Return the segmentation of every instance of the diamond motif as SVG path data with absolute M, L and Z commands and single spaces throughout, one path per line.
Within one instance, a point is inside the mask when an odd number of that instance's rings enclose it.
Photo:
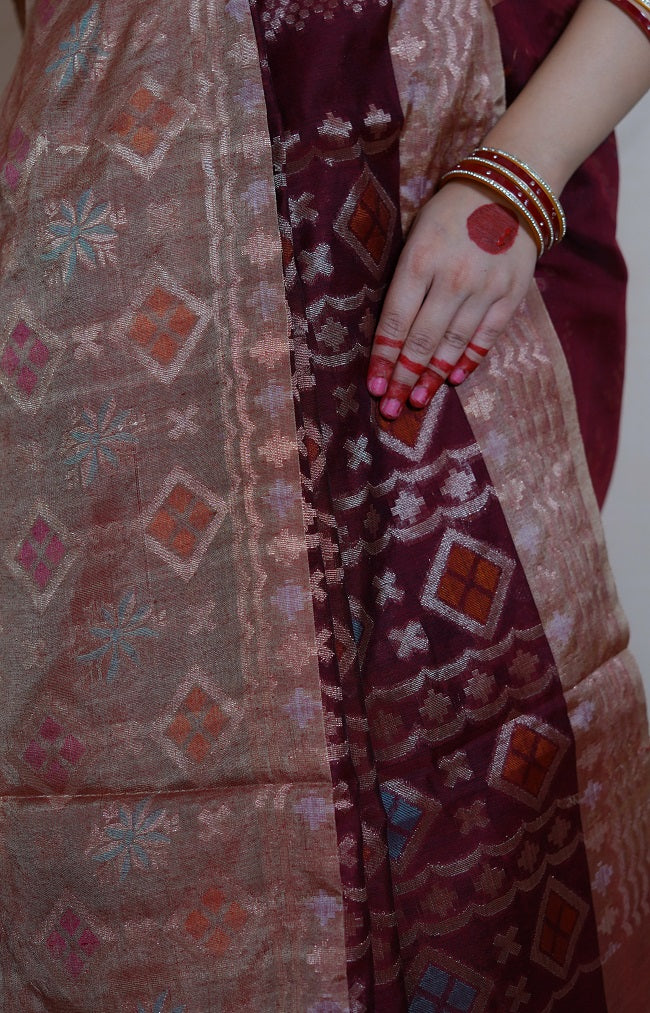
M 441 807 L 438 801 L 419 792 L 405 782 L 395 779 L 383 783 L 380 787 L 380 795 L 383 807 L 387 817 L 387 842 L 391 862 L 395 865 L 403 867 L 419 849 L 421 844 L 424 848 L 430 833 L 430 829 Z
M 363 172 L 347 198 L 333 227 L 338 235 L 355 251 L 362 261 L 377 278 L 382 274 L 388 258 L 395 229 L 397 214 L 394 203 L 376 178 L 365 165 Z
M 183 579 L 188 580 L 193 576 L 224 518 L 226 511 L 225 503 L 190 475 L 177 467 L 169 476 L 143 519 L 146 541 L 149 548 L 167 562 Z
M 422 604 L 452 620 L 463 628 L 487 637 L 493 632 L 500 616 L 505 596 L 515 564 L 505 554 L 490 546 L 453 530 L 448 530 L 444 536 L 428 576 L 422 596 Z
M 63 526 L 51 513 L 45 504 L 38 500 L 33 509 L 32 519 L 18 540 L 5 551 L 4 558 L 9 568 L 27 589 L 37 609 L 43 612 L 78 556 L 72 537 Z
M 469 967 L 440 953 L 428 949 L 420 954 L 409 973 L 409 992 L 410 998 L 409 1013 L 483 1013 L 492 990 L 492 983 Z
M 7 329 L 5 341 L 0 351 L 0 383 L 15 403 L 23 410 L 32 412 L 38 409 L 44 397 L 49 384 L 66 347 L 61 341 L 37 324 L 28 311 L 13 317 Z
M 210 677 L 195 667 L 190 672 L 179 689 L 171 705 L 157 724 L 157 731 L 165 750 L 182 769 L 195 773 L 209 757 L 222 756 L 240 721 L 237 709 L 231 700 L 211 685 Z
M 40 935 L 40 941 L 44 946 L 51 960 L 59 967 L 66 979 L 76 980 L 92 962 L 103 941 L 105 935 L 94 920 L 73 897 L 63 897 L 51 913 Z
M 23 758 L 34 773 L 50 788 L 55 791 L 62 791 L 67 788 L 73 768 L 77 766 L 86 751 L 85 745 L 75 736 L 66 732 L 62 725 L 48 714 L 41 723 L 36 733 L 24 751 Z
M 169 384 L 176 378 L 203 334 L 209 320 L 209 311 L 205 305 L 181 287 L 163 271 L 150 273 L 143 287 L 143 292 L 119 330 L 119 340 L 161 382 Z
M 161 165 L 174 139 L 180 134 L 194 110 L 194 106 L 183 98 L 170 96 L 159 82 L 146 75 L 137 87 L 126 93 L 109 123 L 102 141 L 123 158 L 145 177 L 150 178 Z
M 568 738 L 556 729 L 529 715 L 524 715 L 507 723 L 500 733 L 489 775 L 489 783 L 507 794 L 514 796 L 534 808 L 540 809 L 558 768 L 570 745 Z
M 230 901 L 221 890 L 215 887 L 211 887 L 202 894 L 200 909 L 194 909 L 188 914 L 184 924 L 185 929 L 196 942 L 200 943 L 214 955 L 218 957 L 224 957 L 233 942 L 233 938 L 239 934 L 249 919 L 249 912 L 236 901 Z
M 547 884 L 541 908 L 531 955 L 534 960 L 561 978 L 567 976 L 575 948 L 587 914 L 588 905 L 558 880 L 550 879 Z

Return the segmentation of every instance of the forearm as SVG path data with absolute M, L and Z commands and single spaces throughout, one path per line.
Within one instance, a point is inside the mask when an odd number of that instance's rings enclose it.
M 584 0 L 560 40 L 517 99 L 486 137 L 484 143 L 507 150 L 534 166 L 557 193 L 561 192 L 570 176 L 650 87 L 650 45 L 647 38 L 630 19 L 608 0 Z

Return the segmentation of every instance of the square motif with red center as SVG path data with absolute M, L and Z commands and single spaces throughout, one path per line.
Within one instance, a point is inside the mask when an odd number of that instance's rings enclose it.
M 375 277 L 379 277 L 383 271 L 390 253 L 397 217 L 397 211 L 394 203 L 377 178 L 365 166 L 340 211 L 334 225 L 335 232 L 357 255 Z
M 26 412 L 34 412 L 40 407 L 56 369 L 60 363 L 65 347 L 61 341 L 36 322 L 29 311 L 23 312 L 19 310 L 9 319 L 4 330 L 4 342 L 0 331 L 0 383 L 17 406 Z
M 68 571 L 78 557 L 78 550 L 71 535 L 42 501 L 38 501 L 32 509 L 31 520 L 18 539 L 5 550 L 4 557 L 9 568 L 27 590 L 38 610 L 43 611 L 64 579 Z
M 203 334 L 209 319 L 209 310 L 203 303 L 181 287 L 177 282 L 163 271 L 153 271 L 147 278 L 142 288 L 142 293 L 136 301 L 128 317 L 123 320 L 116 337 L 129 353 L 135 356 L 160 381 L 167 384 L 172 382 L 178 375 Z
M 488 778 L 491 785 L 537 809 L 541 808 L 557 770 L 570 745 L 568 738 L 558 730 L 530 715 L 523 715 L 505 724 L 499 736 Z
M 22 759 L 29 769 L 31 777 L 35 775 L 37 779 L 53 792 L 69 791 L 70 781 L 86 751 L 86 747 L 79 737 L 69 732 L 62 722 L 48 713 L 39 723 L 23 752 Z
M 195 666 L 183 681 L 172 702 L 156 725 L 156 734 L 168 755 L 185 771 L 199 778 L 204 770 L 213 772 L 215 761 L 220 762 L 228 753 L 228 747 L 240 722 L 240 715 L 235 703 L 219 690 L 211 676 Z
M 571 890 L 558 880 L 551 877 L 547 883 L 541 907 L 531 954 L 532 959 L 559 977 L 567 977 L 570 973 L 573 954 L 588 912 L 588 905 Z
M 493 633 L 501 613 L 505 596 L 515 565 L 514 561 L 498 550 L 461 533 L 450 530 L 444 536 L 429 573 L 421 599 L 424 606 L 438 612 L 468 631 L 488 637 Z
M 194 111 L 194 106 L 183 98 L 171 94 L 156 80 L 146 74 L 141 82 L 124 93 L 108 122 L 102 137 L 103 143 L 122 157 L 135 169 L 147 178 L 151 177 L 161 165 L 175 138 L 180 134 Z
M 188 580 L 193 576 L 216 533 L 225 515 L 226 509 L 224 502 L 185 471 L 177 467 L 168 477 L 143 519 L 146 541 L 149 548 L 168 563 L 183 579 Z

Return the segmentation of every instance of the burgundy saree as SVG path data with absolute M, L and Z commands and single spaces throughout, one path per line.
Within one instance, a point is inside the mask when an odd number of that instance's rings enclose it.
M 644 1013 L 650 978 L 646 946 L 650 915 L 648 744 L 642 695 L 605 553 L 564 356 L 536 288 L 472 381 L 390 424 L 380 420 L 362 382 L 374 325 L 405 231 L 441 173 L 481 137 L 504 103 L 499 41 L 492 11 L 483 0 L 295 0 L 154 2 L 37 0 L 28 15 L 26 44 L 2 112 L 0 405 L 3 463 L 0 521 L 2 584 L 2 1000 L 7 1010 L 196 1013 L 231 1011 L 427 1013 Z

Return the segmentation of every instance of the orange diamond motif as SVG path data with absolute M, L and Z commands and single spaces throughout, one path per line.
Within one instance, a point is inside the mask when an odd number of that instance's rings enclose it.
M 197 684 L 189 692 L 165 729 L 165 735 L 174 742 L 179 749 L 196 764 L 202 764 L 223 731 L 228 721 L 228 716 L 220 706 Z
M 218 957 L 223 956 L 230 946 L 234 936 L 241 931 L 248 919 L 248 912 L 237 902 L 228 902 L 224 893 L 218 887 L 210 887 L 201 897 L 200 908 L 192 911 L 185 920 L 186 931 Z
M 391 206 L 382 196 L 374 180 L 370 179 L 363 189 L 349 222 L 349 229 L 355 237 L 366 249 L 377 266 L 381 261 L 389 236 L 391 221 Z
M 131 96 L 124 109 L 120 111 L 108 131 L 119 136 L 121 143 L 142 157 L 149 157 L 163 140 L 162 132 L 170 123 L 174 115 L 174 109 L 167 103 L 158 99 L 148 87 L 140 87 Z
M 500 567 L 488 560 L 481 557 L 465 546 L 456 544 L 451 548 L 445 569 L 439 584 L 437 593 L 439 600 L 484 626 L 489 618 L 495 592 L 498 586 L 501 575 Z
M 501 775 L 504 779 L 537 797 L 559 751 L 559 746 L 535 730 L 520 724 L 513 731 Z
M 200 497 L 184 486 L 177 484 L 168 495 L 164 503 L 157 511 L 147 527 L 147 533 L 179 558 L 186 559 L 191 556 L 195 549 L 198 537 L 202 535 L 208 525 L 215 517 L 216 511 L 203 501 Z M 194 520 L 199 520 L 199 526 L 195 527 Z
M 535 808 L 540 809 L 558 768 L 571 743 L 563 733 L 531 715 L 525 715 L 513 719 L 505 724 L 499 735 L 489 775 L 489 782 L 495 787 Z
M 158 282 L 142 300 L 135 304 L 129 318 L 125 320 L 125 330 L 128 344 L 137 349 L 137 355 L 163 382 L 171 382 L 177 374 L 191 352 L 207 323 L 206 312 L 189 293 L 184 294 Z M 145 146 L 149 143 L 144 133 L 138 143 Z

